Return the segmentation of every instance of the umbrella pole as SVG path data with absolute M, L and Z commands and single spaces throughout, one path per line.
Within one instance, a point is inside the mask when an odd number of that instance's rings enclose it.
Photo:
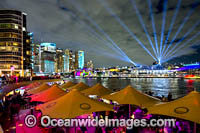
M 196 129 L 197 127 L 195 121 L 194 123 L 194 133 L 196 133 Z
M 129 118 L 131 118 L 131 104 L 129 104 Z

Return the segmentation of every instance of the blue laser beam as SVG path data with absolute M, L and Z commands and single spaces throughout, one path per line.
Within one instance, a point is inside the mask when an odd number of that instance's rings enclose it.
M 76 3 L 78 2 L 72 1 L 70 2 L 72 3 L 75 8 L 76 6 L 76 10 L 77 8 L 81 14 L 89 20 L 89 22 L 95 26 L 99 32 L 100 32 L 113 44 L 110 46 L 114 47 L 113 46 L 118 49 L 123 56 L 133 64 L 136 65 L 136 63 L 131 60 L 118 46 L 111 38 L 97 23 L 93 20 L 83 8 L 81 8 L 80 4 Z
M 156 61 L 158 60 L 151 54 L 151 53 L 144 45 L 136 36 L 126 25 L 127 24 L 123 24 L 125 23 L 121 21 L 121 20 L 113 11 L 107 4 L 104 0 L 98 0 L 104 7 L 115 19 L 118 23 L 120 23 L 121 26 L 131 35 L 133 39 L 135 39 L 144 50 Z
M 171 56 L 171 57 L 168 58 L 163 60 L 163 62 L 166 62 L 175 58 L 179 56 L 181 56 L 185 54 L 188 54 L 190 52 L 186 51 L 181 51 L 181 53 L 176 53 L 176 54 Z
M 170 35 L 175 21 L 181 5 L 181 1 L 183 0 L 179 0 L 177 4 L 176 9 L 173 15 L 172 20 L 170 24 L 169 30 L 168 31 L 167 36 L 164 43 L 161 53 L 163 53 L 164 49 L 165 50 L 168 40 L 168 39 Z
M 57 3 L 60 9 L 61 8 L 63 10 L 68 12 L 71 16 L 77 20 L 77 22 L 78 22 L 86 27 L 90 34 L 98 39 L 99 39 L 105 43 L 103 44 L 105 44 L 113 50 L 123 56 L 125 59 L 126 60 L 132 63 L 133 64 L 134 62 L 124 54 L 120 53 L 122 52 L 116 49 L 116 48 L 111 45 L 110 44 L 110 43 L 104 40 L 95 30 L 84 22 L 73 12 L 67 8 L 62 5 L 61 6 L 60 0 L 57 0 Z
M 169 55 L 167 56 L 170 57 L 175 53 L 184 47 L 191 41 L 200 35 L 200 32 L 197 32 L 196 34 L 184 43 L 181 45 L 174 51 Z
M 161 54 L 162 47 L 163 39 L 165 28 L 166 17 L 167 11 L 167 6 L 168 0 L 164 0 L 163 7 L 163 13 L 162 24 L 161 33 L 160 46 L 160 56 L 162 53 Z
M 137 6 L 135 2 L 135 0 L 130 0 L 134 9 L 135 9 L 137 15 L 139 19 L 141 25 L 142 25 L 144 32 L 145 32 L 151 46 L 154 52 L 154 53 L 158 59 L 158 52 L 157 54 L 153 43 L 152 42 L 152 41 L 146 28 L 146 25 L 145 25 L 142 17 L 139 10 L 138 10 Z
M 163 55 L 165 55 L 168 51 L 171 46 L 175 40 L 177 36 L 180 32 L 184 26 L 186 22 L 187 22 L 189 18 L 192 14 L 195 8 L 195 7 L 191 9 L 190 10 L 187 14 L 187 15 L 184 19 L 177 31 L 175 35 L 170 43 L 167 48 L 164 52 Z
M 192 27 L 193 28 L 190 28 L 188 32 L 177 42 L 173 48 L 169 50 L 169 52 L 165 55 L 163 56 L 167 57 L 179 44 L 184 40 L 185 40 L 185 38 L 197 27 L 200 23 L 200 19 L 199 21 L 195 23 Z
M 155 42 L 157 53 L 159 53 L 158 48 L 159 50 L 158 45 L 157 36 L 155 24 L 154 20 L 154 16 L 153 13 L 151 0 L 148 0 L 148 3 L 150 15 L 152 24 L 153 32 L 153 34 Z M 158 56 L 160 56 L 159 54 Z

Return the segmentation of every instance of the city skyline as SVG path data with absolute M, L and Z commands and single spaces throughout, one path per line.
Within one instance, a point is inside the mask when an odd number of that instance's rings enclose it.
M 138 63 L 151 65 L 154 60 L 129 34 L 105 9 L 100 0 L 92 1 L 87 0 L 83 1 L 76 0 L 75 2 L 69 0 L 63 1 L 44 1 L 40 4 L 36 1 L 30 1 L 18 0 L 14 1 L 8 0 L 1 2 L 0 7 L 2 9 L 16 9 L 27 13 L 28 28 L 30 32 L 34 32 L 36 42 L 55 42 L 59 48 L 68 48 L 74 50 L 82 49 L 87 52 L 89 58 L 94 61 L 95 66 L 113 66 L 118 65 L 122 66 L 131 65 L 130 60 L 124 56 L 124 54 L 118 50 L 115 50 L 107 46 L 101 41 L 90 34 L 87 30 L 86 26 L 80 24 L 80 21 L 85 23 L 89 26 L 98 31 L 95 27 L 83 13 L 85 10 L 91 18 L 104 30 L 123 52 L 133 61 Z M 128 0 L 122 2 L 118 1 L 107 1 L 107 6 L 109 6 L 141 41 L 150 52 L 153 53 L 153 51 L 144 32 L 136 13 L 130 1 Z M 199 2 L 182 0 L 179 11 L 176 18 L 169 40 L 173 40 L 173 37 L 184 19 L 188 15 L 188 11 L 191 14 L 180 33 L 174 41 L 178 43 L 189 29 L 196 23 L 199 17 L 198 13 L 199 9 Z M 148 0 L 143 3 L 137 0 L 134 0 L 141 15 L 154 45 L 155 46 L 151 21 L 151 16 L 149 15 Z M 163 19 L 163 5 L 162 1 L 152 0 L 154 17 L 156 25 L 158 42 L 160 42 Z M 178 1 L 168 1 L 166 11 L 166 23 L 163 37 L 165 40 L 172 19 L 177 7 Z M 194 54 L 198 55 L 199 42 L 196 38 L 191 44 L 196 43 L 196 46 L 192 48 L 188 48 L 180 54 L 185 54 L 188 55 L 183 57 Z M 199 26 L 197 22 L 197 27 L 185 38 L 184 42 L 193 37 L 199 30 Z M 106 39 L 103 35 L 100 36 Z M 189 56 L 189 59 L 194 58 Z M 78 9 L 75 7 L 82 7 Z M 33 6 L 37 4 L 37 7 Z M 195 60 L 199 62 L 199 59 Z

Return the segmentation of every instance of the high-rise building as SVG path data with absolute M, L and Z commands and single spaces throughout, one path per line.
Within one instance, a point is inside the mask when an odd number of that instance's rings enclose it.
M 58 73 L 63 73 L 64 71 L 64 59 L 63 55 L 64 55 L 63 49 L 59 48 L 57 48 L 56 51 L 55 65 L 55 72 Z
M 25 41 L 30 39 L 29 38 L 26 31 L 26 14 L 22 12 L 14 10 L 0 10 L 0 74 L 6 74 L 23 76 L 25 75 L 24 71 L 29 71 L 29 59 L 28 59 L 30 55 L 29 50 L 29 46 L 24 46 L 30 43 Z
M 73 55 L 72 50 L 66 49 L 64 53 L 64 72 L 70 72 L 74 70 L 74 68 Z
M 83 69 L 84 67 L 84 51 L 80 50 L 78 52 L 78 67 L 79 69 Z
M 94 66 L 92 60 L 91 60 L 87 62 L 87 67 L 89 70 L 93 70 L 94 68 Z
M 74 68 L 76 71 L 79 67 L 79 55 L 78 51 L 76 51 L 74 57 L 74 62 L 73 60 L 74 64 Z
M 51 74 L 55 72 L 55 64 L 56 48 L 56 44 L 54 43 L 41 43 L 41 71 L 46 74 Z
M 31 64 L 32 64 L 31 56 L 32 58 L 31 53 L 31 34 L 29 32 L 23 31 L 24 32 L 23 35 L 24 33 L 23 38 L 23 64 L 24 72 L 24 76 L 28 77 L 32 75 L 32 68 Z
M 40 44 L 34 43 L 32 43 L 32 65 L 33 73 L 40 73 L 41 71 L 41 48 Z

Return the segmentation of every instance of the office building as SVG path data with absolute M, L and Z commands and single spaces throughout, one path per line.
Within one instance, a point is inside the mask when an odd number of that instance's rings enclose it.
M 55 72 L 58 73 L 63 73 L 64 71 L 64 59 L 63 55 L 64 55 L 63 49 L 59 48 L 57 48 L 56 51 L 55 65 Z
M 54 43 L 41 43 L 41 72 L 45 74 L 50 74 L 55 73 L 55 64 L 56 48 L 56 44 Z
M 74 59 L 72 58 L 74 58 L 72 50 L 66 49 L 64 53 L 64 72 L 72 72 L 74 69 Z
M 78 69 L 83 69 L 84 67 L 84 51 L 80 50 L 78 52 Z

